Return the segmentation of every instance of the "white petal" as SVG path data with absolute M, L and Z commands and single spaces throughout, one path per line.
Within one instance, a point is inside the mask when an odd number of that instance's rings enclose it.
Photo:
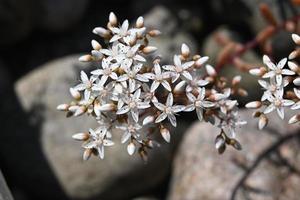
M 113 146 L 114 144 L 115 143 L 110 140 L 104 139 L 103 141 L 103 145 L 106 146 Z
M 123 145 L 131 136 L 131 134 L 127 131 L 122 135 L 121 142 Z
M 272 112 L 274 109 L 275 111 L 275 106 L 272 104 L 270 104 L 264 111 L 265 114 Z
M 281 119 L 284 119 L 284 109 L 281 107 L 282 108 L 278 108 L 276 109 L 278 114 Z
M 158 123 L 166 119 L 167 118 L 167 114 L 166 113 L 162 113 L 156 118 L 155 123 Z
M 117 115 L 124 114 L 126 113 L 130 110 L 129 105 L 128 107 L 127 105 L 123 107 L 116 112 Z
M 266 78 L 270 78 L 275 76 L 275 72 L 274 71 L 270 71 L 266 73 L 261 77 Z
M 161 84 L 157 81 L 153 81 L 152 85 L 151 86 L 150 92 L 154 92 L 159 86 Z
M 295 73 L 296 72 L 286 69 L 282 69 L 282 74 L 287 75 L 294 75 Z
M 200 121 L 202 121 L 203 117 L 203 110 L 198 108 L 196 108 L 196 110 L 197 116 Z
M 80 75 L 82 82 L 85 82 L 89 81 L 87 74 L 83 71 L 81 71 Z
M 173 61 L 174 61 L 175 66 L 181 66 L 181 61 L 179 56 L 178 55 L 174 55 Z
M 193 78 L 189 72 L 187 71 L 183 71 L 182 74 L 185 78 L 189 80 L 193 80 Z
M 284 59 L 281 59 L 277 65 L 278 68 L 282 69 L 285 65 L 287 61 L 287 58 L 282 58 Z
M 170 84 L 165 80 L 164 79 L 161 83 L 164 87 L 164 88 L 170 92 L 172 91 Z
M 173 94 L 171 93 L 169 93 L 167 98 L 166 105 L 167 106 L 172 106 L 173 104 Z
M 169 120 L 174 127 L 176 127 L 177 126 L 176 119 L 175 115 L 173 114 L 169 114 L 167 115 Z
M 164 140 L 169 143 L 170 141 L 170 133 L 168 129 L 164 128 L 160 130 L 160 132 Z

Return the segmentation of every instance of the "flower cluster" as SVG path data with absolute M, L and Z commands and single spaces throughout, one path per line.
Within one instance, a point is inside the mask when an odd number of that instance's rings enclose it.
M 79 61 L 95 63 L 98 67 L 88 75 L 82 70 L 80 74 L 81 82 L 69 90 L 74 99 L 71 103 L 59 105 L 56 109 L 67 112 L 67 116 L 78 116 L 87 114 L 95 118 L 100 125 L 95 129 L 91 129 L 87 132 L 73 135 L 74 139 L 83 141 L 84 154 L 82 159 L 87 160 L 92 154 L 99 155 L 100 158 L 104 158 L 104 147 L 113 145 L 113 129 L 120 129 L 123 133 L 120 143 L 127 145 L 127 151 L 131 155 L 137 151 L 143 158 L 147 159 L 147 150 L 159 145 L 152 137 L 157 131 L 167 143 L 171 141 L 169 121 L 173 128 L 177 126 L 176 116 L 181 112 L 188 112 L 195 111 L 199 119 L 207 121 L 220 128 L 220 133 L 216 139 L 216 147 L 221 154 L 225 149 L 227 144 L 240 150 L 241 146 L 235 138 L 236 128 L 246 123 L 238 118 L 237 100 L 231 100 L 231 94 L 241 94 L 245 95 L 245 91 L 238 87 L 241 77 L 237 76 L 232 80 L 231 87 L 227 86 L 227 79 L 218 77 L 214 68 L 209 65 L 203 67 L 208 58 L 197 55 L 191 55 L 189 47 L 182 43 L 180 54 L 174 55 L 172 64 L 162 64 L 159 57 L 154 58 L 149 55 L 155 51 L 157 47 L 149 46 L 149 37 L 157 37 L 161 32 L 157 30 L 146 30 L 143 17 L 139 17 L 134 26 L 130 27 L 128 20 L 123 21 L 120 26 L 114 13 L 110 13 L 107 28 L 97 27 L 92 32 L 102 37 L 108 43 L 108 49 L 103 48 L 95 39 L 91 42 L 93 49 L 90 54 L 80 57 Z
M 300 69 L 297 64 L 293 61 L 287 61 L 292 60 L 299 56 L 299 48 L 290 53 L 289 58 L 284 58 L 279 61 L 277 65 L 273 63 L 268 56 L 264 55 L 263 58 L 263 62 L 268 67 L 264 67 L 252 69 L 250 71 L 251 75 L 252 74 L 268 80 L 258 80 L 259 85 L 261 86 L 264 91 L 260 101 L 256 101 L 250 102 L 245 106 L 248 108 L 252 108 L 256 109 L 263 108 L 263 110 L 259 110 L 254 112 L 253 116 L 259 118 L 258 125 L 259 129 L 263 129 L 267 125 L 268 121 L 267 114 L 275 110 L 281 119 L 284 119 L 284 107 L 294 110 L 300 109 L 300 92 L 299 88 L 300 84 Z M 300 121 L 300 114 L 298 113 L 289 119 L 289 123 L 296 123 Z M 300 45 L 300 37 L 293 33 L 292 37 L 294 41 L 297 45 Z M 293 89 L 292 91 L 287 89 L 291 84 Z

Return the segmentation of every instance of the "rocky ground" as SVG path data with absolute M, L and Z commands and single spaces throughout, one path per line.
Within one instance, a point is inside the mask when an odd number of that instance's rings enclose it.
M 55 110 L 56 106 L 71 98 L 66 92 L 75 82 L 81 69 L 89 69 L 90 66 L 77 62 L 79 55 L 90 50 L 90 40 L 95 37 L 91 32 L 92 28 L 106 23 L 109 11 L 114 11 L 120 19 L 133 19 L 140 15 L 144 15 L 146 25 L 160 29 L 164 34 L 152 43 L 159 48 L 159 54 L 164 57 L 163 62 L 169 62 L 178 50 L 182 42 L 187 43 L 193 51 L 209 56 L 212 65 L 220 50 L 212 37 L 216 31 L 228 34 L 234 40 L 247 41 L 262 29 L 265 24 L 258 11 L 258 1 L 238 0 L 220 0 L 202 1 L 190 0 L 174 3 L 170 0 L 156 1 L 142 1 L 136 0 L 124 1 L 114 0 L 107 2 L 92 0 L 27 0 L 23 1 L 8 0 L 0 2 L 0 23 L 1 27 L 0 34 L 0 93 L 1 97 L 0 112 L 1 129 L 0 138 L 0 168 L 4 175 L 0 174 L 0 200 L 15 200 L 54 199 L 60 200 L 69 199 L 101 199 L 168 200 L 229 199 L 235 187 L 237 199 L 289 199 L 298 200 L 300 183 L 299 168 L 292 169 L 287 165 L 277 164 L 284 159 L 295 166 L 300 166 L 299 140 L 288 140 L 275 152 L 262 159 L 243 183 L 236 187 L 240 180 L 260 155 L 281 137 L 293 131 L 300 126 L 287 127 L 285 122 L 280 121 L 273 115 L 269 128 L 258 132 L 256 123 L 251 117 L 251 112 L 242 111 L 241 117 L 250 123 L 240 131 L 239 138 L 243 146 L 242 152 L 229 149 L 221 156 L 214 150 L 214 139 L 217 133 L 210 125 L 197 122 L 189 117 L 182 116 L 178 128 L 172 132 L 172 144 L 164 144 L 151 152 L 149 161 L 146 165 L 137 157 L 130 157 L 123 150 L 124 146 L 116 145 L 108 150 L 104 161 L 94 158 L 87 162 L 81 161 L 81 150 L 78 143 L 71 140 L 71 135 L 93 125 L 93 121 L 87 120 L 69 119 Z M 288 33 L 280 32 L 272 41 L 273 52 L 276 57 L 284 56 L 293 47 Z M 238 100 L 243 103 L 258 95 L 260 91 L 254 78 L 244 72 L 242 85 L 250 92 L 249 98 Z M 243 58 L 252 63 L 261 63 L 261 53 L 255 49 L 246 53 Z M 282 17 L 277 1 L 262 0 L 269 4 L 278 19 Z M 228 66 L 221 72 L 230 78 L 237 72 Z M 291 11 L 285 6 L 287 17 L 292 15 Z

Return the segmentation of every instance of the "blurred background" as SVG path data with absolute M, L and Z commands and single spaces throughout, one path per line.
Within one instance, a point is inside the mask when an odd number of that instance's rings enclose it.
M 207 1 L 187 0 L 153 0 L 149 1 L 133 0 L 112 0 L 108 1 L 92 0 L 0 0 L 0 125 L 0 171 L 0 199 L 32 200 L 39 199 L 47 200 L 82 199 L 92 200 L 101 199 L 169 200 L 230 199 L 235 189 L 238 199 L 299 199 L 300 191 L 300 175 L 299 137 L 289 140 L 261 159 L 247 180 L 241 180 L 248 168 L 279 138 L 286 133 L 298 130 L 275 118 L 269 129 L 259 132 L 248 111 L 244 111 L 240 114 L 250 122 L 241 132 L 240 140 L 244 147 L 243 152 L 237 152 L 231 149 L 222 156 L 218 155 L 214 148 L 214 139 L 217 130 L 205 124 L 191 124 L 196 120 L 195 116 L 185 115 L 180 117 L 179 127 L 173 131 L 171 144 L 163 144 L 161 148 L 152 151 L 149 156 L 149 162 L 145 165 L 138 156 L 129 157 L 121 144 L 109 149 L 104 160 L 93 158 L 86 163 L 81 160 L 82 150 L 79 143 L 73 141 L 70 135 L 94 126 L 93 119 L 66 119 L 64 115 L 55 110 L 56 106 L 69 100 L 68 87 L 75 85 L 80 70 L 90 67 L 77 61 L 79 56 L 91 50 L 90 40 L 95 39 L 102 41 L 91 32 L 95 26 L 106 26 L 109 14 L 112 10 L 121 22 L 126 19 L 133 22 L 140 15 L 144 16 L 146 27 L 158 29 L 162 32 L 162 36 L 152 41 L 153 46 L 157 46 L 165 62 L 171 62 L 173 54 L 178 53 L 183 42 L 189 45 L 192 51 L 210 57 L 209 64 L 220 65 L 220 55 L 230 42 L 238 44 L 237 48 L 242 48 L 269 27 L 272 20 L 261 16 L 261 3 L 269 9 L 276 20 L 276 24 L 271 24 L 276 30 L 267 41 L 243 52 L 240 57 L 245 64 L 260 66 L 263 53 L 271 53 L 275 61 L 287 56 L 295 47 L 291 39 L 291 32 L 299 30 L 296 23 L 299 17 L 299 1 L 281 0 L 211 0 Z M 255 99 L 261 92 L 257 84 L 257 80 L 243 72 L 243 87 L 249 91 L 249 97 L 240 99 L 241 105 L 246 101 Z M 225 76 L 231 77 L 240 73 L 232 67 L 230 62 L 225 62 L 222 72 Z M 294 23 L 288 24 L 289 19 Z

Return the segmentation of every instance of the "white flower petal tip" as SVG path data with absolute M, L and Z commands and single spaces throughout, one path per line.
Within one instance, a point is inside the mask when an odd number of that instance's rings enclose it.
M 150 54 L 156 51 L 158 49 L 156 47 L 152 46 L 146 46 L 146 47 L 142 49 L 142 52 L 145 54 Z
M 295 115 L 289 119 L 288 123 L 290 124 L 294 124 L 298 122 L 300 122 L 300 114 L 296 114 L 298 115 Z
M 143 125 L 146 125 L 154 122 L 155 119 L 154 116 L 146 116 L 148 117 L 144 118 L 143 123 Z
M 246 108 L 256 109 L 261 107 L 262 103 L 263 102 L 257 101 L 252 101 L 254 102 L 250 102 L 245 105 Z
M 62 104 L 58 105 L 56 109 L 60 111 L 67 111 L 69 107 L 69 105 L 67 104 Z
M 262 76 L 263 74 L 262 70 L 259 68 L 253 68 L 255 69 L 251 69 L 250 68 L 249 73 L 256 76 Z
M 209 60 L 209 57 L 207 56 L 203 56 L 205 57 L 201 57 L 195 61 L 195 65 L 198 67 L 200 67 Z
M 132 142 L 130 142 L 127 146 L 127 151 L 129 155 L 133 155 L 135 151 L 136 148 L 134 143 Z
M 181 47 L 181 52 L 182 56 L 186 58 L 189 57 L 190 53 L 190 50 L 188 46 L 184 43 L 183 43 Z
M 116 15 L 112 12 L 110 12 L 109 17 L 109 22 L 111 26 L 116 26 L 118 22 Z
M 161 127 L 160 132 L 163 138 L 166 142 L 170 143 L 170 138 L 171 138 L 169 130 L 166 128 L 162 128 Z
M 294 78 L 293 82 L 295 85 L 300 86 L 300 77 L 299 77 L 295 79 Z
M 295 43 L 299 45 L 300 43 L 300 36 L 297 34 L 292 34 L 292 38 Z
M 80 59 L 77 59 L 81 62 L 89 62 L 93 60 L 91 55 L 84 55 L 78 58 Z
M 207 64 L 206 67 L 207 74 L 210 76 L 216 76 L 216 72 L 214 68 L 210 65 Z
M 84 141 L 89 139 L 89 134 L 87 133 L 79 133 L 72 135 L 72 138 L 79 141 Z

